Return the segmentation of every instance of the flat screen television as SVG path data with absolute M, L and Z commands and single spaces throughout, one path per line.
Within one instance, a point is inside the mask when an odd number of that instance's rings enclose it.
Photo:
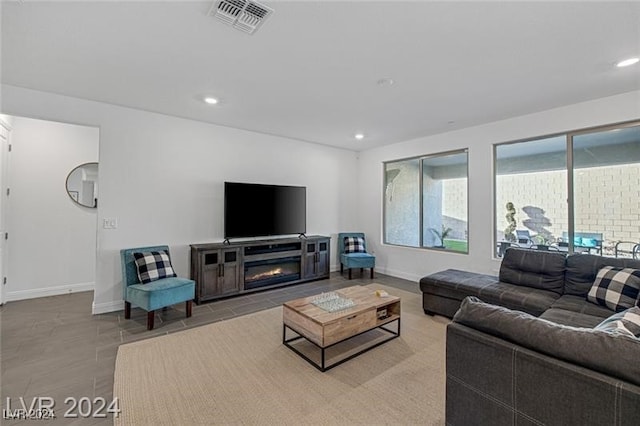
M 224 239 L 249 237 L 270 236 L 293 234 L 304 234 L 306 230 L 306 187 L 258 184 L 252 183 L 225 182 L 224 193 Z

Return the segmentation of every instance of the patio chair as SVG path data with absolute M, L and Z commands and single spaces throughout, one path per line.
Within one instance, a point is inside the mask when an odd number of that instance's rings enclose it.
M 621 257 L 630 257 L 634 259 L 640 259 L 640 243 L 631 241 L 619 241 L 615 244 L 614 251 L 614 255 L 616 258 Z
M 593 249 L 597 254 L 602 254 L 603 233 L 589 232 L 575 232 L 573 240 L 574 252 L 586 252 L 591 253 Z M 563 232 L 561 240 L 564 241 L 568 244 L 569 240 L 568 232 Z
M 531 237 L 529 230 L 515 230 L 518 241 L 518 243 L 522 244 L 526 244 L 533 245 L 535 244 Z

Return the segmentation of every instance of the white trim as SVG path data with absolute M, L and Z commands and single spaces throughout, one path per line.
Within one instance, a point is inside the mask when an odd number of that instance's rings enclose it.
M 123 299 L 118 301 L 114 301 L 96 304 L 97 303 L 93 302 L 92 307 L 92 314 L 95 315 L 112 312 L 124 310 L 124 303 Z
M 4 127 L 7 131 L 11 132 L 12 130 L 13 129 L 11 124 L 3 118 L 7 116 L 3 114 L 0 114 L 0 126 Z
M 51 296 L 66 294 L 85 291 L 93 291 L 95 287 L 94 281 L 89 283 L 83 283 L 50 287 L 16 291 L 10 291 L 6 293 L 5 302 L 15 301 L 29 299 Z
M 419 281 L 422 276 L 418 276 L 414 274 L 407 273 L 404 271 L 397 270 L 384 267 L 375 267 L 375 272 L 394 277 L 406 280 L 415 282 L 419 282 Z

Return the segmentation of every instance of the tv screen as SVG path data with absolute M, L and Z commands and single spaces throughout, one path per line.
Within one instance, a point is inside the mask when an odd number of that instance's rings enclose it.
M 273 185 L 231 182 L 225 182 L 224 199 L 224 239 L 234 238 L 296 234 L 306 233 L 306 187 Z

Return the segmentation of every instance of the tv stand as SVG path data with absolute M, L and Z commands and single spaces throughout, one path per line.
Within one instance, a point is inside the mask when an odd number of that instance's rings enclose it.
M 330 255 L 330 236 L 307 236 L 302 233 L 299 237 L 236 242 L 231 242 L 227 239 L 220 243 L 198 244 L 191 244 L 191 279 L 196 280 L 196 303 L 268 289 L 296 284 L 329 277 Z

